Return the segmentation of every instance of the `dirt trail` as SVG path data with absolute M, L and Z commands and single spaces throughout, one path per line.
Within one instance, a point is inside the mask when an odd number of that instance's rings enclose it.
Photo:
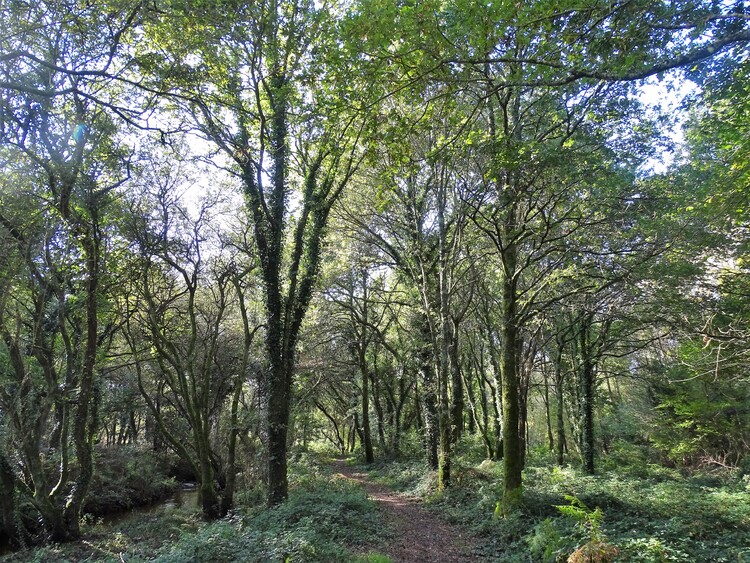
M 366 473 L 359 472 L 342 460 L 338 460 L 333 463 L 334 471 L 339 474 L 362 485 L 370 498 L 377 502 L 383 511 L 387 522 L 392 526 L 395 536 L 386 547 L 379 550 L 399 563 L 423 563 L 434 562 L 457 563 L 478 561 L 477 557 L 472 556 L 472 543 L 470 538 L 456 527 L 441 521 L 433 514 L 423 507 L 418 499 L 410 498 L 392 491 L 384 486 L 371 482 Z

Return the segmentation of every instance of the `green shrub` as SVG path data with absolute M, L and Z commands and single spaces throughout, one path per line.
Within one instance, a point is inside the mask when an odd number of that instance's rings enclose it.
M 505 517 L 495 518 L 493 512 L 502 493 L 502 463 L 488 462 L 468 468 L 462 464 L 456 471 L 467 475 L 438 496 L 432 495 L 424 485 L 427 475 L 423 462 L 402 462 L 378 467 L 377 474 L 382 481 L 413 492 L 422 491 L 422 497 L 448 521 L 464 525 L 479 538 L 477 554 L 489 560 L 507 563 L 532 560 L 545 562 L 564 561 L 578 548 L 606 531 L 609 557 L 619 548 L 618 561 L 750 561 L 747 547 L 750 543 L 750 500 L 747 495 L 750 479 L 737 479 L 734 474 L 700 473 L 682 474 L 677 470 L 650 463 L 653 459 L 644 447 L 623 445 L 619 450 L 621 464 L 594 476 L 586 476 L 573 467 L 531 466 L 524 469 L 524 492 L 522 504 L 517 511 Z M 601 507 L 606 516 L 606 524 L 596 515 L 596 511 L 581 510 L 583 517 L 578 525 L 576 519 L 562 514 L 555 506 L 565 504 L 565 495 L 574 495 L 584 505 Z M 638 549 L 643 549 L 643 557 L 639 558 Z M 483 478 L 473 478 L 481 472 Z
M 84 507 L 84 513 L 96 516 L 101 516 L 149 504 L 166 497 L 176 489 L 177 483 L 167 475 L 165 464 L 150 451 L 130 446 L 119 446 L 99 449 L 96 456 L 96 469 Z
M 347 547 L 384 538 L 386 533 L 374 504 L 359 487 L 343 479 L 330 479 L 315 462 L 292 470 L 294 487 L 287 502 L 271 509 L 256 509 L 254 514 L 243 516 L 236 514 L 230 518 L 204 526 L 198 532 L 183 535 L 177 543 L 162 550 L 156 561 L 202 563 L 245 561 L 323 562 L 352 560 Z
M 551 518 L 546 518 L 535 526 L 533 534 L 525 537 L 525 540 L 529 547 L 529 551 L 535 559 L 544 563 L 554 563 L 566 560 L 566 554 L 571 552 L 575 547 L 578 541 L 572 541 L 570 533 L 562 532 L 557 521 Z

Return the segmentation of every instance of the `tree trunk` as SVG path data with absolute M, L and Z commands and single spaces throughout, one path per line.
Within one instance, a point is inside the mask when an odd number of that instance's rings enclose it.
M 492 381 L 487 380 L 492 396 L 492 405 L 494 413 L 493 424 L 496 439 L 495 456 L 496 461 L 503 459 L 504 455 L 503 428 L 503 401 L 502 397 L 503 383 L 502 372 L 498 358 L 498 353 L 492 332 L 488 329 L 486 336 L 489 348 L 489 356 L 492 367 Z
M 373 405 L 375 409 L 378 438 L 379 447 L 383 450 L 387 448 L 385 429 L 386 422 L 384 410 L 383 408 L 378 375 L 378 370 L 377 363 L 375 363 L 372 370 L 370 382 L 372 386 Z M 392 411 L 390 414 L 392 417 Z
M 556 460 L 558 466 L 562 466 L 564 462 L 564 453 L 566 440 L 565 436 L 564 419 L 564 388 L 563 386 L 564 372 L 562 363 L 564 342 L 558 340 L 558 344 L 555 361 L 555 387 L 556 409 L 556 430 L 557 434 L 556 447 Z
M 366 463 L 370 464 L 374 462 L 374 456 L 371 433 L 369 410 L 370 405 L 369 398 L 369 378 L 364 350 L 360 351 L 360 367 L 362 374 L 362 438 L 365 455 L 365 459 Z
M 291 395 L 290 375 L 291 366 L 287 367 L 272 360 L 266 391 L 267 395 L 267 411 L 266 424 L 267 438 L 268 496 L 268 505 L 272 506 L 282 503 L 288 496 L 287 455 L 287 437 L 290 413 Z M 276 349 L 275 345 L 268 348 Z
M 222 495 L 220 512 L 222 516 L 226 515 L 232 507 L 234 494 L 236 487 L 236 476 L 237 472 L 236 463 L 236 447 L 238 435 L 240 430 L 239 425 L 239 403 L 242 390 L 242 382 L 238 377 L 235 383 L 235 388 L 233 392 L 230 413 L 230 423 L 225 480 L 226 482 Z M 241 373 L 245 372 L 245 365 L 243 365 L 243 369 Z
M 368 465 L 374 462 L 369 412 L 370 407 L 369 396 L 369 377 L 366 354 L 368 339 L 367 335 L 368 311 L 368 279 L 367 270 L 363 268 L 362 275 L 362 286 L 363 290 L 362 303 L 362 321 L 359 327 L 360 337 L 358 345 L 358 361 L 362 379 L 362 441 L 365 453 L 365 460 Z
M 551 409 L 549 387 L 549 377 L 546 367 L 543 371 L 543 382 L 545 414 L 545 420 L 547 432 L 548 446 L 550 452 L 554 452 L 554 446 L 555 448 L 551 417 Z
M 21 546 L 24 540 L 21 520 L 16 508 L 16 479 L 11 465 L 4 452 L 0 450 L 0 523 L 8 538 L 10 545 L 15 548 Z
M 436 395 L 434 389 L 434 378 L 432 374 L 432 368 L 429 362 L 422 365 L 422 374 L 425 391 L 423 401 L 423 419 L 427 460 L 429 467 L 434 470 L 437 470 L 439 466 L 438 451 L 438 425 L 437 402 Z
M 449 361 L 451 372 L 451 379 L 452 395 L 451 410 L 452 432 L 451 439 L 453 444 L 457 443 L 458 438 L 462 435 L 464 427 L 464 413 L 465 405 L 463 380 L 461 372 L 461 368 L 459 350 L 459 321 L 454 318 L 452 321 L 452 334 L 449 351 Z
M 94 215 L 93 224 L 84 237 L 83 245 L 85 250 L 87 279 L 86 288 L 86 334 L 83 367 L 78 384 L 77 405 L 73 422 L 73 439 L 78 465 L 78 472 L 73 489 L 66 502 L 64 516 L 67 538 L 76 539 L 80 537 L 80 519 L 82 506 L 88 491 L 94 472 L 94 456 L 93 437 L 98 429 L 98 394 L 95 385 L 95 374 L 98 345 L 99 257 L 99 237 L 95 210 L 91 210 Z
M 438 488 L 443 489 L 450 484 L 451 476 L 451 464 L 453 437 L 451 405 L 449 401 L 449 386 L 451 381 L 449 359 L 452 335 L 450 322 L 449 299 L 449 282 L 447 236 L 445 218 L 446 202 L 446 187 L 444 182 L 440 180 L 437 191 L 438 237 L 439 252 L 438 257 L 439 309 L 440 331 L 435 340 L 439 348 L 436 355 L 438 371 L 440 443 L 440 452 L 438 474 Z
M 199 497 L 201 504 L 203 518 L 206 520 L 214 520 L 222 516 L 221 511 L 222 504 L 216 489 L 214 468 L 206 454 L 199 456 L 201 457 L 199 478 Z
M 423 315 L 421 331 L 422 341 L 422 348 L 419 353 L 420 371 L 423 388 L 422 408 L 427 461 L 431 469 L 437 470 L 439 466 L 438 448 L 439 440 L 438 415 L 438 406 L 434 371 L 432 363 L 433 357 L 430 348 L 430 334 L 428 321 Z
M 595 471 L 595 463 L 594 459 L 595 449 L 594 420 L 593 412 L 594 394 L 594 369 L 591 345 L 591 316 L 587 315 L 582 322 L 579 333 L 580 372 L 581 430 L 581 450 L 584 472 L 588 475 L 593 475 Z
M 501 316 L 502 336 L 500 369 L 502 378 L 503 442 L 504 470 L 504 509 L 509 510 L 519 503 L 521 494 L 523 462 L 519 432 L 519 394 L 518 361 L 519 339 L 517 323 L 517 298 L 515 274 L 517 248 L 511 244 L 506 249 L 503 258 L 505 272 L 502 282 L 502 295 Z

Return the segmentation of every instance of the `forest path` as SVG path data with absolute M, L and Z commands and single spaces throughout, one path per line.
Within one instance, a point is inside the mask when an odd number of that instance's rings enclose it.
M 400 494 L 370 480 L 368 474 L 348 465 L 346 461 L 339 459 L 332 463 L 333 472 L 362 485 L 370 499 L 375 501 L 383 512 L 387 523 L 394 531 L 395 537 L 383 548 L 378 550 L 387 555 L 396 563 L 428 563 L 432 562 L 458 563 L 478 561 L 478 558 L 472 555 L 473 542 L 470 536 L 458 527 L 439 520 L 437 516 L 426 509 L 418 499 Z

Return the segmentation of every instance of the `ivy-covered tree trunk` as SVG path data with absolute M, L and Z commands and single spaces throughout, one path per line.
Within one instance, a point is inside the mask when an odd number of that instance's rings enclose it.
M 523 458 L 519 433 L 519 395 L 518 360 L 519 338 L 517 322 L 517 298 L 515 274 L 516 247 L 509 244 L 503 257 L 505 271 L 502 282 L 501 324 L 502 328 L 501 359 L 500 366 L 502 377 L 503 442 L 504 480 L 504 509 L 510 509 L 520 501 L 522 481 Z
M 443 489 L 451 483 L 451 463 L 453 438 L 451 405 L 449 398 L 449 389 L 451 382 L 449 359 L 452 335 L 450 314 L 449 291 L 450 279 L 449 275 L 446 220 L 446 187 L 444 182 L 440 180 L 437 191 L 438 243 L 438 263 L 439 330 L 434 339 L 438 349 L 435 355 L 438 368 L 440 447 L 438 477 L 438 488 Z
M 269 325 L 266 341 L 266 345 L 269 355 L 270 365 L 266 372 L 265 383 L 262 388 L 265 399 L 266 425 L 266 440 L 268 471 L 268 505 L 277 505 L 288 497 L 287 460 L 287 441 L 291 402 L 291 383 L 293 372 L 293 364 L 290 360 L 286 360 L 282 352 L 282 339 L 278 329 L 274 329 Z M 269 312 L 267 316 L 267 321 L 273 321 L 274 314 Z

